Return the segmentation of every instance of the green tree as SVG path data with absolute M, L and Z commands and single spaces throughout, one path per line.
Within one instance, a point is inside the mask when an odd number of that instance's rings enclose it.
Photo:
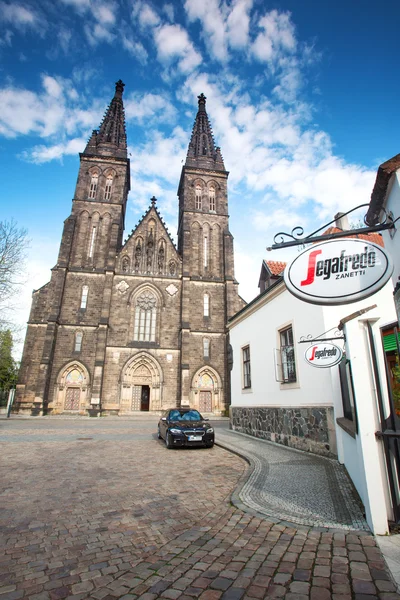
M 13 342 L 11 330 L 7 329 L 5 330 L 0 330 L 0 390 L 6 391 L 15 386 L 18 374 L 18 365 L 12 356 Z

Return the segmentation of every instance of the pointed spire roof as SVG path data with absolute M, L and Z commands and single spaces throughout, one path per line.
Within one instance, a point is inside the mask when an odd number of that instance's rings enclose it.
M 127 144 L 125 122 L 125 116 L 122 96 L 125 84 L 120 80 L 115 83 L 115 93 L 113 98 L 106 111 L 99 129 L 93 131 L 85 150 L 84 154 L 110 155 L 122 158 L 127 158 Z
M 194 124 L 186 158 L 186 166 L 205 168 L 210 168 L 216 170 L 225 170 L 223 159 L 221 153 L 220 148 L 215 146 L 212 129 L 208 117 L 206 110 L 206 98 L 202 92 L 198 97 L 198 112 Z

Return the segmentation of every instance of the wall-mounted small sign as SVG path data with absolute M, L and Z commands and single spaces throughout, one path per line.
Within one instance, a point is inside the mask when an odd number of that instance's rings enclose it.
M 305 353 L 305 360 L 310 365 L 319 368 L 329 368 L 335 366 L 341 361 L 343 354 L 342 350 L 336 345 L 329 343 L 320 343 L 310 346 Z
M 393 269 L 393 264 L 388 254 L 381 247 L 374 243 L 359 239 L 341 238 L 313 245 L 293 259 L 287 266 L 284 273 L 284 280 L 289 292 L 302 300 L 313 304 L 324 305 L 340 305 L 355 302 L 370 296 L 382 288 L 392 275 Z

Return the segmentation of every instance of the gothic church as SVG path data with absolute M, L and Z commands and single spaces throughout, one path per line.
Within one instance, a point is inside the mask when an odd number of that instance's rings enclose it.
M 227 356 L 227 319 L 244 306 L 234 275 L 233 237 L 229 231 L 227 189 L 228 176 L 220 150 L 215 144 L 205 106 L 206 98 L 201 93 L 193 130 L 179 184 L 178 247 L 174 245 L 153 198 L 147 211 L 124 244 L 123 237 L 127 199 L 130 188 L 130 162 L 128 157 L 123 100 L 123 83 L 118 80 L 114 95 L 98 131 L 94 130 L 84 152 L 80 154 L 80 167 L 70 216 L 65 221 L 57 264 L 52 270 L 50 282 L 34 292 L 14 408 L 18 412 L 36 415 L 69 413 L 86 415 L 109 414 L 128 415 L 140 411 L 158 411 L 169 407 L 190 405 L 204 413 L 223 414 L 229 405 L 229 376 Z

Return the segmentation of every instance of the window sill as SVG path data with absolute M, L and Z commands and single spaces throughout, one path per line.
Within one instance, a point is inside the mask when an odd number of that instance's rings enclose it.
M 242 388 L 242 394 L 248 394 L 252 393 L 252 389 L 251 387 L 249 388 Z
M 284 382 L 280 382 L 280 390 L 287 390 L 296 389 L 300 388 L 300 383 L 297 381 L 293 382 L 289 382 L 285 383 Z
M 336 422 L 341 429 L 342 429 L 348 434 L 355 439 L 356 437 L 356 426 L 354 422 L 344 417 L 336 418 Z

